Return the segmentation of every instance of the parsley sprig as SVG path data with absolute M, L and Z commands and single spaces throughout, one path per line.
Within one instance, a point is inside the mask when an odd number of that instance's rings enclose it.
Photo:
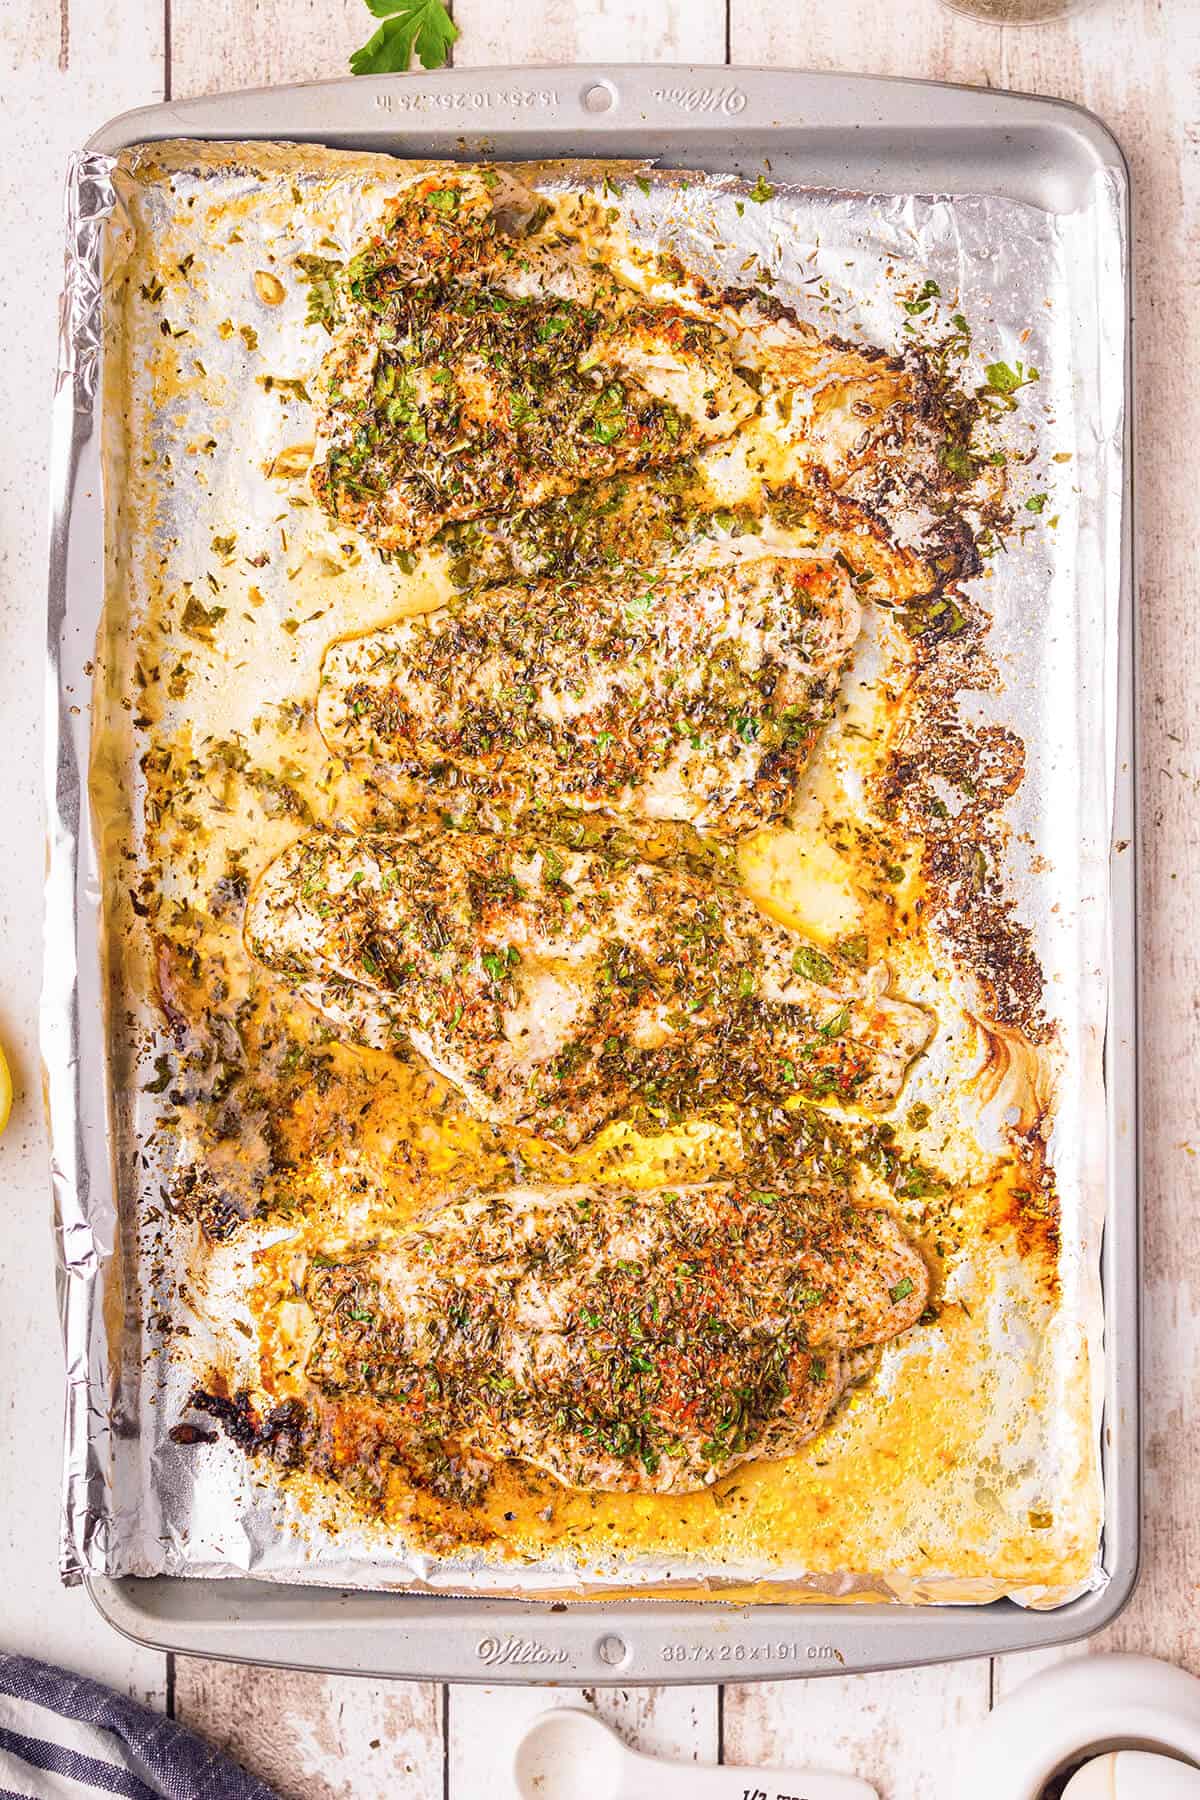
M 365 0 L 368 10 L 383 21 L 369 41 L 350 57 L 350 69 L 354 75 L 370 75 L 407 71 L 415 51 L 424 69 L 431 70 L 444 66 L 451 48 L 459 34 L 442 0 Z

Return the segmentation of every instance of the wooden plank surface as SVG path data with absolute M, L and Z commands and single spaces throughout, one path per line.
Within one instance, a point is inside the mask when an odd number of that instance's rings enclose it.
M 983 1660 L 970 1663 L 805 1681 L 728 1686 L 724 1695 L 724 1758 L 728 1763 L 820 1768 L 858 1775 L 874 1783 L 884 1800 L 909 1800 L 937 1796 L 942 1800 L 967 1800 L 967 1796 L 951 1796 L 945 1785 L 945 1756 L 930 1754 L 930 1745 L 955 1743 L 987 1714 L 989 1702 L 989 1664 Z
M 175 1716 L 206 1735 L 273 1788 L 282 1800 L 366 1800 L 375 1796 L 408 1800 L 444 1794 L 443 1689 L 432 1683 L 375 1682 L 182 1658 L 176 1661 L 173 1698 Z
M 1191 580 L 1200 560 L 1200 511 L 1192 465 L 1200 409 L 1190 364 L 1200 337 L 1200 13 L 1193 0 L 1109 0 L 1073 23 L 1006 33 L 954 17 L 932 0 L 848 0 L 821 6 L 786 0 L 731 0 L 727 31 L 734 63 L 858 70 L 1022 87 L 1084 101 L 1107 117 L 1130 155 L 1137 192 L 1139 506 L 1142 684 L 1143 945 L 1146 1019 L 1147 1381 L 1147 1560 L 1142 1592 L 1107 1640 L 1200 1666 L 1199 1440 L 1191 1429 L 1199 1398 L 1200 1220 L 1194 1071 L 1200 1061 L 1196 911 L 1200 877 L 1194 689 L 1200 649 Z M 501 1770 L 521 1723 L 547 1703 L 594 1703 L 636 1742 L 683 1757 L 755 1761 L 817 1760 L 869 1774 L 887 1800 L 947 1794 L 943 1753 L 988 1706 L 987 1665 L 726 1689 L 720 1718 L 716 1689 L 549 1692 L 331 1680 L 180 1660 L 173 1673 L 176 1714 L 240 1756 L 286 1797 L 502 1800 Z M 30 494 L 41 495 L 58 243 L 57 192 L 67 149 L 108 113 L 155 98 L 168 80 L 175 95 L 336 74 L 372 25 L 359 0 L 43 0 L 0 17 L 9 75 L 2 131 L 10 195 L 31 168 L 45 170 L 44 203 L 24 229 L 22 279 L 2 296 L 16 373 L 16 416 L 0 502 L 0 543 L 14 605 L 0 610 L 0 708 L 12 727 L 0 742 L 0 781 L 25 844 L 37 842 L 37 771 L 28 750 L 36 730 L 43 533 Z M 20 1203 L 0 1251 L 0 1347 L 33 1344 L 55 1383 L 17 1394 L 0 1447 L 0 1489 L 10 1498 L 0 1530 L 4 1642 L 98 1669 L 136 1693 L 162 1693 L 162 1660 L 126 1648 L 90 1624 L 85 1602 L 24 1571 L 51 1563 L 56 1480 L 51 1447 L 59 1395 L 48 1298 L 24 1274 L 39 1263 L 45 1205 L 32 1036 L 37 924 L 28 871 L 0 858 L 0 922 L 9 946 L 0 1027 L 17 1050 L 18 1115 L 0 1153 L 0 1178 Z M 707 0 L 537 0 L 512 8 L 487 0 L 456 0 L 457 63 L 723 60 L 727 11 Z M 994 1669 L 997 1691 L 1007 1690 L 1037 1659 L 1008 1657 Z
M 455 66 L 485 66 L 583 62 L 724 62 L 725 56 L 726 12 L 724 0 L 583 0 L 533 0 L 532 4 L 504 5 L 492 0 L 454 0 L 453 15 L 462 35 L 455 47 Z
M 348 57 L 377 27 L 361 0 L 212 0 L 162 0 L 170 19 L 167 70 L 172 97 L 185 97 L 254 86 L 317 79 L 346 74 Z

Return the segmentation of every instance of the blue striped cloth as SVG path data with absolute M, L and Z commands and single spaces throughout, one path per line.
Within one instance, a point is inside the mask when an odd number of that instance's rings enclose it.
M 94 1800 L 98 1794 L 122 1796 L 127 1800 L 277 1800 L 273 1792 L 180 1725 L 90 1680 L 25 1657 L 0 1654 L 0 1800 Z

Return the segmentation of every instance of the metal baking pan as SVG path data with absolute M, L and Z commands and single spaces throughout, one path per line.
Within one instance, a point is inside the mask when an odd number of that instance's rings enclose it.
M 239 1580 L 89 1578 L 91 1597 L 116 1629 L 165 1650 L 316 1669 L 455 1680 L 608 1683 L 773 1679 L 919 1664 L 1065 1643 L 1097 1631 L 1113 1618 L 1132 1592 L 1138 1563 L 1140 1463 L 1138 1388 L 1139 1243 L 1132 593 L 1129 444 L 1126 440 L 1119 613 L 1119 661 L 1106 1042 L 1108 1215 L 1102 1255 L 1107 1349 L 1103 1465 L 1106 1504 L 1102 1585 L 1066 1606 L 1039 1613 L 1002 1600 L 985 1606 L 776 1604 L 751 1607 L 668 1601 L 561 1604 L 342 1591 Z M 993 193 L 1061 213 L 1082 209 L 1098 176 L 1116 185 L 1127 227 L 1129 183 L 1121 150 L 1098 119 L 1064 103 L 938 84 L 793 72 L 680 66 L 471 71 L 302 85 L 171 103 L 125 114 L 96 133 L 87 147 L 107 153 L 161 138 L 290 139 L 411 156 L 506 159 L 593 155 L 658 159 L 662 164 L 754 175 L 767 160 L 777 180 L 875 193 Z M 65 676 L 85 687 L 86 635 L 66 619 L 67 565 L 96 555 L 91 515 L 83 532 L 53 547 L 49 627 Z M 55 468 L 55 517 L 66 517 L 78 468 L 79 422 Z M 74 1052 L 93 1032 L 81 1009 L 75 1013 Z

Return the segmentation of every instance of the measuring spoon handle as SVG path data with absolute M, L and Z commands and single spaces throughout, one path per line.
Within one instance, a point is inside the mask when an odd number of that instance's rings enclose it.
M 625 1761 L 616 1800 L 879 1800 L 876 1789 L 860 1778 L 834 1773 L 665 1764 L 655 1759 L 631 1753 Z

